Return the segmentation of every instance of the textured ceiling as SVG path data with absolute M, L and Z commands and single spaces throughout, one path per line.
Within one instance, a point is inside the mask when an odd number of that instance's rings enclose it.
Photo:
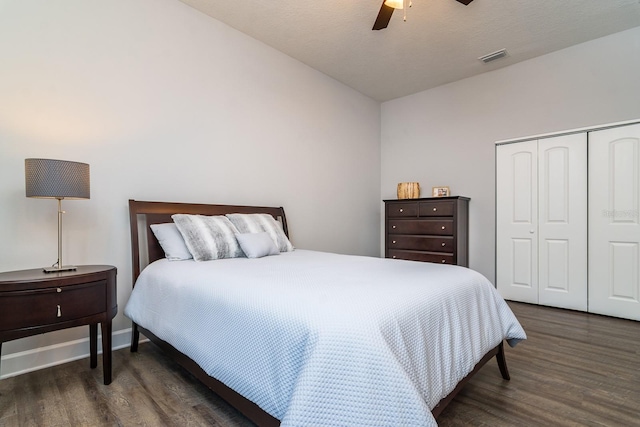
M 476 0 L 466 7 L 454 0 L 413 0 L 413 6 L 407 11 L 407 21 L 403 22 L 401 9 L 395 11 L 387 29 L 371 31 L 382 0 L 324 0 L 320 1 L 282 0 L 227 1 L 211 0 L 180 0 L 208 15 L 294 58 L 379 101 L 386 101 L 509 65 L 613 33 L 640 26 L 640 0 Z M 508 56 L 487 65 L 476 58 L 503 48 L 507 48 Z

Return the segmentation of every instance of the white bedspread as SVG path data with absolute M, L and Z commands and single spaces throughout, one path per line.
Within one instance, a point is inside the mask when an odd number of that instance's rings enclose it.
M 505 302 L 488 280 L 478 273 L 466 268 L 427 263 L 333 254 L 299 250 L 258 259 L 237 258 L 203 262 L 158 260 L 143 270 L 125 309 L 125 315 L 194 360 L 209 374 L 254 402 L 282 422 L 282 426 L 436 426 L 430 410 L 468 374 L 485 353 L 507 338 L 512 344 L 527 337 Z

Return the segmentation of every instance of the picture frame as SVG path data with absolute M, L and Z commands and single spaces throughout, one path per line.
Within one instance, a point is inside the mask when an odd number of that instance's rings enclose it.
M 450 190 L 448 186 L 442 186 L 438 187 L 432 187 L 432 196 L 435 197 L 445 197 L 450 196 Z

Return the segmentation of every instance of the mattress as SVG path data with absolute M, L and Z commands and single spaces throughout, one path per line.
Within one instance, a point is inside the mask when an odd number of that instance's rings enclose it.
M 296 249 L 292 252 L 257 259 L 237 258 L 203 262 L 159 260 L 144 268 L 125 308 L 125 315 L 192 359 L 206 372 L 255 403 L 286 426 L 436 426 L 431 409 L 456 386 L 485 354 L 505 339 L 512 345 L 527 337 L 510 309 L 491 283 L 479 273 L 463 267 L 408 261 L 334 254 Z

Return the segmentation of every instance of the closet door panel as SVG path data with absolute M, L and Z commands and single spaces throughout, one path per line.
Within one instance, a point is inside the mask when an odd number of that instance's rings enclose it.
M 589 135 L 589 292 L 588 308 L 591 312 L 638 320 L 640 320 L 640 280 L 639 276 L 640 264 L 640 185 L 640 125 L 632 125 L 592 132 Z
M 538 148 L 539 250 L 539 303 L 545 305 L 587 311 L 587 135 L 580 133 L 538 140 Z
M 538 217 L 537 194 L 537 140 L 520 143 L 504 145 L 496 147 L 496 227 L 496 284 L 499 291 L 505 299 L 532 303 L 538 303 L 538 244 L 537 229 Z

